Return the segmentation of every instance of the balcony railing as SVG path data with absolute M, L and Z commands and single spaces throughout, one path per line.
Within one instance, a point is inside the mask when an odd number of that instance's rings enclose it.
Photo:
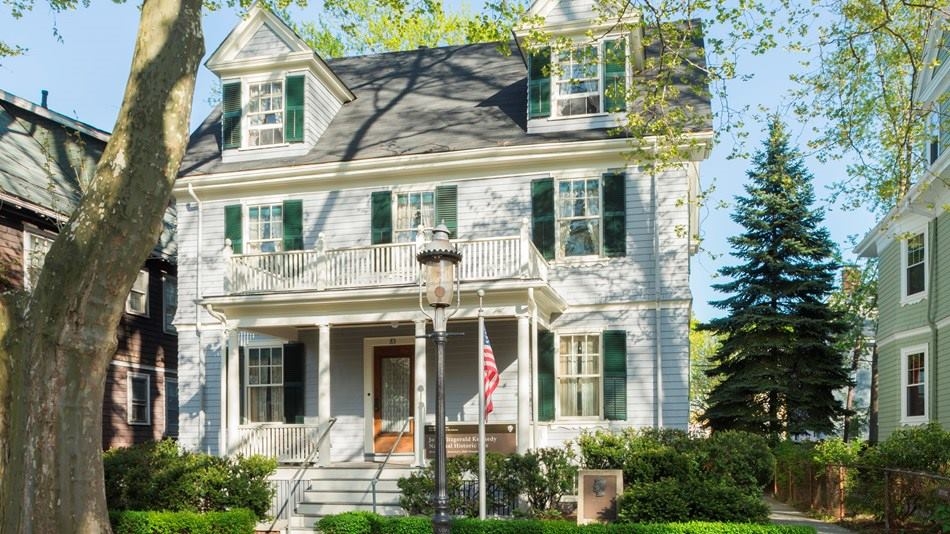
M 275 292 L 297 290 L 320 290 L 413 284 L 417 283 L 420 270 L 415 257 L 424 240 L 420 232 L 420 239 L 413 243 L 405 243 L 334 249 L 326 249 L 323 234 L 319 239 L 316 250 L 236 255 L 231 256 L 226 288 L 231 293 Z M 529 239 L 527 220 L 518 236 L 454 241 L 463 255 L 459 275 L 461 282 L 515 278 L 547 280 L 547 263 Z

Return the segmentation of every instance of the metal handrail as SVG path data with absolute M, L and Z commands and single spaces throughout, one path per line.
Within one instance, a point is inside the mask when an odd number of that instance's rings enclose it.
M 376 473 L 374 477 L 371 481 L 372 497 L 372 509 L 373 513 L 376 513 L 377 503 L 377 495 L 376 488 L 383 470 L 384 469 L 407 429 L 408 425 L 415 419 L 410 415 L 404 423 L 397 437 Z
M 292 501 L 292 505 L 291 512 L 294 513 L 297 503 L 297 489 L 303 474 L 306 470 L 308 465 L 312 464 L 313 457 L 319 450 L 321 445 L 328 435 L 330 430 L 337 420 L 337 417 L 332 417 L 327 420 L 327 425 L 318 438 L 315 446 L 309 454 L 291 479 L 289 480 L 287 485 L 290 489 L 287 499 Z M 276 510 L 271 527 L 275 525 L 277 520 L 282 516 L 282 510 Z

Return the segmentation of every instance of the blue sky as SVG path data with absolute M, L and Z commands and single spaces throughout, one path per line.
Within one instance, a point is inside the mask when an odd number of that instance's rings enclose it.
M 0 15 L 3 39 L 30 49 L 24 56 L 0 59 L 0 89 L 38 103 L 42 89 L 48 90 L 50 109 L 110 132 L 121 102 L 138 25 L 138 8 L 132 3 L 93 2 L 91 7 L 55 14 L 40 1 L 35 10 L 17 21 L 4 10 Z M 707 320 L 724 314 L 707 303 L 723 297 L 711 288 L 719 267 L 737 263 L 729 255 L 728 237 L 742 230 L 729 219 L 733 198 L 743 192 L 748 161 L 727 159 L 732 141 L 724 136 L 715 147 L 709 160 L 702 164 L 702 187 L 715 183 L 715 189 L 702 213 L 703 252 L 694 257 L 690 279 L 694 298 L 694 311 L 699 320 Z M 779 50 L 760 57 L 740 57 L 740 69 L 756 73 L 753 81 L 732 83 L 729 89 L 729 99 L 734 108 L 748 104 L 755 108 L 778 109 L 787 103 L 784 94 L 789 85 L 786 78 L 798 61 Z M 849 236 L 862 235 L 874 225 L 874 219 L 867 211 L 843 212 L 828 206 L 826 221 L 834 241 L 839 244 L 846 260 L 853 260 Z M 202 16 L 207 53 L 211 53 L 240 20 L 235 9 L 225 9 Z M 207 115 L 215 87 L 214 76 L 203 67 L 199 70 L 191 123 L 196 124 Z M 815 190 L 819 205 L 825 206 L 827 184 L 844 177 L 844 167 L 840 162 L 823 165 L 809 158 L 809 167 L 815 178 Z M 761 143 L 760 127 L 753 124 L 749 147 L 757 148 Z M 807 127 L 792 125 L 793 140 L 803 146 L 806 139 L 794 133 L 807 131 Z M 305 17 L 316 19 L 319 10 L 311 6 L 302 12 Z M 722 202 L 729 203 L 725 209 L 717 206 Z M 54 26 L 62 40 L 53 35 Z

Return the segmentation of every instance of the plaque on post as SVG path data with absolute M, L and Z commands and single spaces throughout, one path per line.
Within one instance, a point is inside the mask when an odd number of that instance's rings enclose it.
M 578 475 L 578 495 L 577 524 L 614 522 L 617 517 L 617 498 L 623 491 L 622 470 L 579 470 Z

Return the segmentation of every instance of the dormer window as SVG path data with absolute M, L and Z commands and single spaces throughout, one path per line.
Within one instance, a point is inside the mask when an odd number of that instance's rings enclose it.
M 529 118 L 560 117 L 570 117 L 624 111 L 626 107 L 627 49 L 625 38 L 612 38 L 593 44 L 585 44 L 554 52 L 548 46 L 529 56 Z
M 292 75 L 283 79 L 243 80 L 223 84 L 222 115 L 222 136 L 224 149 L 273 147 L 291 143 L 304 142 L 304 90 L 305 78 L 301 75 Z

